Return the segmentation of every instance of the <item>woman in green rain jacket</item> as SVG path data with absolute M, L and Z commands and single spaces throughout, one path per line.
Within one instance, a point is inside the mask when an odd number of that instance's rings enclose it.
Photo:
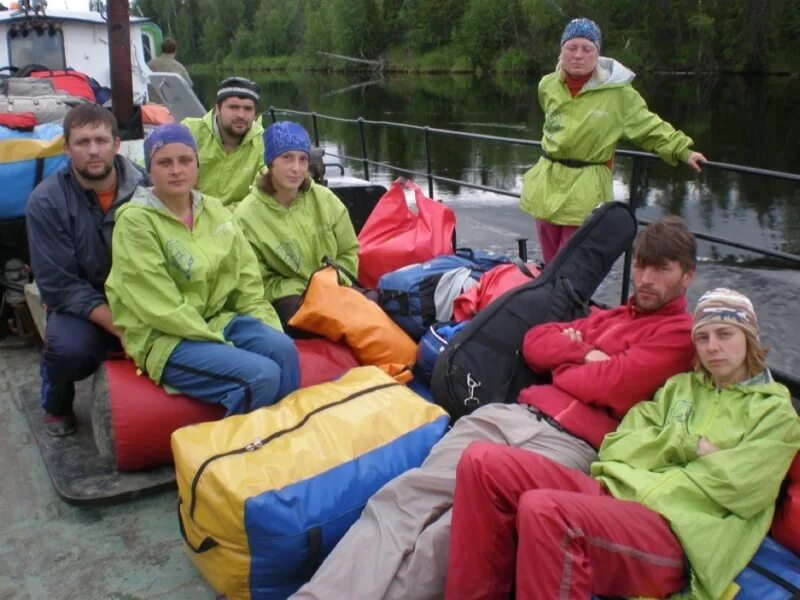
M 174 124 L 157 127 L 145 141 L 146 164 L 154 187 L 138 189 L 129 203 L 117 211 L 113 240 L 112 265 L 106 288 L 115 326 L 122 330 L 125 349 L 135 363 L 155 381 L 193 397 L 225 405 L 228 414 L 243 413 L 275 402 L 299 386 L 298 354 L 292 340 L 282 332 L 274 309 L 263 301 L 263 290 L 254 253 L 232 216 L 217 199 L 194 191 L 198 169 L 195 142 L 186 126 Z
M 633 406 L 615 432 L 606 436 L 589 476 L 528 451 L 495 444 L 475 443 L 464 452 L 458 467 L 455 490 L 446 599 L 507 598 L 513 579 L 517 599 L 586 598 L 595 595 L 665 597 L 674 594 L 704 600 L 733 598 L 733 579 L 746 567 L 769 530 L 781 484 L 800 445 L 800 423 L 786 387 L 773 381 L 764 359 L 766 352 L 758 340 L 758 326 L 751 302 L 740 293 L 719 287 L 702 296 L 694 313 L 692 335 L 698 359 L 697 371 L 671 377 L 652 399 Z
M 645 150 L 654 152 L 671 165 L 684 162 L 698 172 L 705 156 L 691 150 L 693 140 L 650 111 L 645 102 L 631 84 L 635 74 L 612 58 L 599 57 L 601 34 L 596 24 L 588 19 L 575 19 L 566 26 L 562 37 L 560 58 L 555 72 L 543 77 L 538 86 L 539 101 L 545 116 L 542 140 L 543 157 L 523 176 L 521 209 L 534 217 L 545 264 L 552 259 L 595 206 L 613 199 L 611 170 L 615 147 L 621 138 L 630 140 Z
M 234 216 L 255 251 L 260 267 L 266 301 L 275 304 L 284 326 L 294 311 L 312 273 L 321 266 L 323 257 L 331 259 L 351 273 L 358 272 L 358 242 L 347 209 L 331 191 L 324 187 L 313 183 L 308 176 L 310 141 L 308 134 L 299 124 L 287 121 L 280 121 L 270 126 L 264 133 L 265 161 L 269 168 L 261 174 L 251 193 L 235 210 Z

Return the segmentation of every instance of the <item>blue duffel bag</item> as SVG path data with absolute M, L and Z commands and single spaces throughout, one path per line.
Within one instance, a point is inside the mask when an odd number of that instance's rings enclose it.
M 745 569 L 736 577 L 735 582 L 740 589 L 736 596 L 736 600 L 794 600 L 800 597 L 800 558 L 789 550 L 771 538 L 767 536 L 756 554 Z
M 465 321 L 458 323 L 452 321 L 433 324 L 420 340 L 418 347 L 417 364 L 416 363 L 415 373 L 426 385 L 430 386 L 431 375 L 435 364 L 438 357 L 456 333 L 460 331 L 469 321 Z
M 44 178 L 66 165 L 68 158 L 63 152 L 63 129 L 59 123 L 47 123 L 35 127 L 33 131 L 20 131 L 0 126 L 0 221 L 8 221 L 24 217 L 28 198 L 36 185 Z
M 510 262 L 506 256 L 463 248 L 458 250 L 456 254 L 439 256 L 423 263 L 416 263 L 383 275 L 378 282 L 379 302 L 384 311 L 417 342 L 433 323 L 452 320 L 452 300 L 478 283 L 482 273 L 498 265 Z

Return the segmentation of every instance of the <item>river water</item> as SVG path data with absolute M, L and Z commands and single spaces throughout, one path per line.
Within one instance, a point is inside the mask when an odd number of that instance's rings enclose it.
M 392 121 L 531 140 L 541 138 L 543 116 L 536 97 L 537 75 L 481 79 L 473 76 L 354 76 L 299 73 L 255 76 L 262 88 L 262 106 L 314 111 L 330 116 Z M 647 74 L 634 82 L 652 110 L 690 135 L 709 160 L 800 173 L 800 80 L 795 77 L 744 78 L 731 76 L 689 77 Z M 637 215 L 648 220 L 663 214 L 682 214 L 693 230 L 800 255 L 800 184 L 709 170 L 697 175 L 684 165 L 673 168 L 659 160 L 648 164 L 644 206 Z M 689 295 L 692 302 L 704 290 L 720 284 L 738 288 L 752 297 L 760 314 L 764 339 L 773 347 L 772 364 L 800 375 L 800 344 L 793 333 L 800 321 L 800 272 L 785 264 L 759 262 L 756 256 L 718 244 L 700 243 L 698 281 Z M 509 252 L 516 251 L 515 237 L 529 237 L 532 256 L 539 254 L 532 219 L 518 210 L 517 199 L 456 185 L 436 183 L 435 197 L 448 203 L 457 212 L 459 243 Z M 539 157 L 538 148 L 433 136 L 433 170 L 440 175 L 518 192 L 523 174 Z M 366 139 L 369 155 L 376 160 L 419 171 L 426 170 L 422 133 L 369 127 Z M 327 152 L 360 157 L 360 139 L 355 125 L 320 121 L 320 139 Z M 627 200 L 631 161 L 622 157 L 614 166 L 615 197 Z M 217 77 L 194 76 L 197 92 L 207 106 L 213 103 Z M 597 299 L 607 302 L 619 301 L 619 268 L 598 291 Z M 394 175 L 372 169 L 370 178 L 387 184 Z M 359 162 L 344 164 L 350 174 L 363 175 Z M 298 119 L 311 130 L 310 120 Z

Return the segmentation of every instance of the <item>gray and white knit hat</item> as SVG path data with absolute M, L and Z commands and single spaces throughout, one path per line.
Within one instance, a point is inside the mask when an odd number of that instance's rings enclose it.
M 755 310 L 749 298 L 736 291 L 725 288 L 715 288 L 703 294 L 699 300 L 693 316 L 692 335 L 701 327 L 710 323 L 721 323 L 733 325 L 751 334 L 758 340 L 759 330 Z
M 254 102 L 258 102 L 261 90 L 259 85 L 247 78 L 235 76 L 237 77 L 230 77 L 222 81 L 217 91 L 216 99 L 217 103 L 229 97 L 239 97 L 252 99 Z

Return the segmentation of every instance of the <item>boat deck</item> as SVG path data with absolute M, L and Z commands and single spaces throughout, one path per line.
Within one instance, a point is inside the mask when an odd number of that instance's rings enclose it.
M 55 492 L 19 402 L 17 387 L 28 384 L 38 385 L 38 351 L 35 347 L 13 348 L 14 338 L 8 338 L 0 343 L 0 453 L 3 459 L 0 463 L 0 597 L 4 600 L 39 600 L 108 599 L 118 600 L 214 598 L 214 594 L 184 554 L 176 517 L 176 492 L 167 491 L 121 504 L 99 507 L 77 507 L 65 503 Z M 76 403 L 88 402 L 88 380 L 79 386 Z

